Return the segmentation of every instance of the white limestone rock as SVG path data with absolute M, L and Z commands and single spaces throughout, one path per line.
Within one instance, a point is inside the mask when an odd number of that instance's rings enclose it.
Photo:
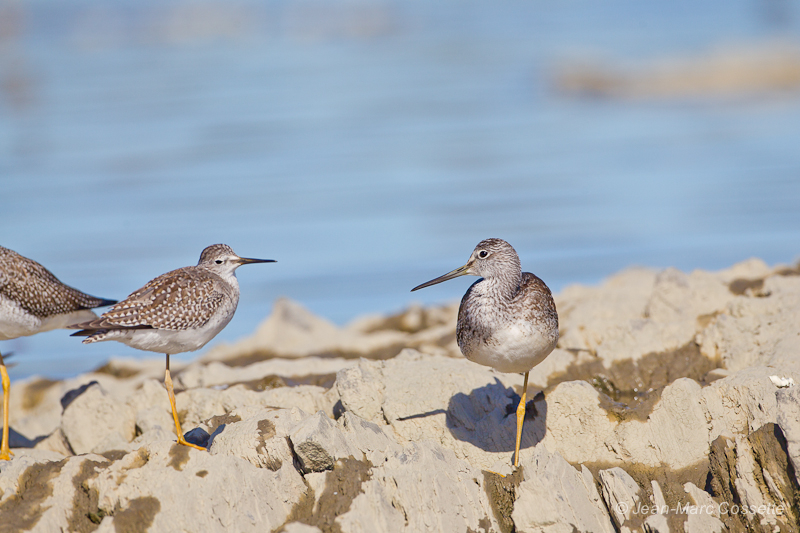
M 738 434 L 747 434 L 756 430 L 765 424 L 778 422 L 777 389 L 768 377 L 774 373 L 775 369 L 761 366 L 756 366 L 743 369 L 713 383 L 701 390 L 701 400 L 710 427 L 709 444 L 720 435 L 730 436 Z M 796 377 L 800 374 L 791 373 Z
M 156 378 L 163 381 L 164 371 L 164 359 L 154 359 L 132 360 L 114 358 L 106 366 L 112 371 L 119 370 L 129 377 L 119 378 L 105 372 L 92 372 L 61 381 L 54 381 L 36 376 L 12 382 L 10 402 L 10 425 L 17 431 L 32 440 L 52 433 L 60 425 L 63 408 L 62 401 L 72 393 L 93 382 L 99 383 L 109 396 L 119 402 L 125 403 L 136 391 L 144 381 Z M 171 366 L 178 371 L 184 365 L 177 361 Z
M 645 310 L 645 316 L 655 321 L 664 323 L 687 320 L 695 321 L 699 316 L 711 314 L 722 309 L 736 296 L 729 290 L 728 284 L 716 273 L 699 270 L 686 274 L 674 268 L 668 268 L 657 274 L 654 286 Z
M 727 286 L 710 273 L 698 271 L 688 275 L 673 269 L 667 269 L 658 273 L 644 269 L 629 269 L 610 278 L 599 287 L 592 288 L 574 287 L 568 288 L 557 299 L 562 334 L 559 345 L 565 348 L 585 350 L 597 355 L 607 366 L 618 361 L 637 360 L 644 355 L 673 351 L 692 341 L 697 331 L 697 313 L 711 313 L 734 296 L 727 290 Z M 704 297 L 709 288 L 713 289 L 716 298 Z M 691 295 L 686 306 L 686 295 Z M 695 291 L 701 291 L 697 297 Z
M 285 359 L 277 358 L 261 361 L 244 366 L 229 366 L 219 361 L 211 361 L 207 363 L 197 362 L 191 364 L 174 378 L 175 387 L 184 389 L 214 386 L 256 381 L 272 375 L 291 378 L 312 375 L 334 374 L 344 368 L 355 365 L 357 361 L 353 359 L 309 356 L 301 359 Z
M 73 452 L 60 427 L 51 432 L 52 433 L 35 444 L 33 449 L 57 453 L 63 457 L 73 455 Z
M 716 272 L 716 274 L 720 280 L 727 284 L 729 284 L 737 280 L 755 280 L 765 278 L 781 268 L 782 267 L 771 267 L 762 260 L 758 258 L 750 258 Z
M 608 328 L 644 317 L 646 308 L 657 274 L 655 270 L 640 268 L 630 268 L 611 276 L 599 286 L 589 287 L 578 285 L 569 286 L 555 296 L 559 317 L 561 336 L 559 345 L 571 349 L 581 349 L 594 352 L 604 339 Z
M 169 405 L 165 398 L 162 398 L 162 404 L 166 403 L 166 405 L 153 406 L 138 410 L 135 417 L 135 426 L 140 433 L 146 433 L 154 429 L 171 430 L 174 428 L 174 422 Z
M 382 426 L 368 421 L 350 412 L 345 412 L 338 421 L 338 426 L 347 442 L 349 450 L 357 450 L 369 460 L 376 462 L 389 455 L 400 451 L 402 447 L 398 442 L 391 426 Z
M 626 471 L 619 467 L 599 471 L 599 475 L 603 498 L 614 522 L 618 528 L 622 528 L 634 515 L 638 506 L 642 500 L 642 490 L 636 482 Z
M 719 533 L 725 530 L 725 525 L 720 519 L 720 505 L 715 502 L 709 494 L 688 481 L 684 486 L 684 488 L 694 502 L 694 506 L 687 510 L 685 528 L 686 533 Z
M 720 435 L 730 435 L 751 432 L 769 422 L 777 422 L 776 388 L 767 377 L 774 369 L 756 367 L 747 369 L 703 387 L 688 378 L 678 379 L 664 389 L 646 420 L 628 419 L 621 418 L 610 409 L 612 402 L 586 383 L 581 381 L 560 383 L 545 399 L 547 426 L 542 443 L 572 463 L 590 462 L 633 463 L 678 469 L 697 464 L 707 456 L 712 442 Z
M 432 531 L 459 533 L 467 530 L 480 531 L 500 531 L 486 493 L 482 486 L 482 474 L 457 458 L 451 451 L 429 441 L 417 443 L 411 443 L 401 450 L 390 452 L 381 463 L 372 465 L 368 478 L 362 485 L 363 492 L 353 500 L 349 510 L 335 519 L 345 533 L 367 532 L 382 533 Z
M 258 467 L 267 468 L 274 471 L 279 469 L 285 464 L 292 465 L 294 457 L 287 438 L 298 424 L 309 416 L 300 409 L 263 409 L 241 421 L 241 416 L 247 416 L 246 410 L 235 410 L 224 417 L 223 425 L 218 426 L 212 435 L 209 451 L 212 455 L 230 455 L 239 457 Z
M 138 528 L 150 527 L 152 531 L 176 532 L 181 531 L 270 531 L 284 524 L 292 510 L 306 491 L 302 478 L 291 463 L 285 464 L 276 471 L 258 467 L 243 459 L 231 455 L 213 454 L 166 442 L 156 442 L 128 454 L 102 470 L 97 477 L 86 481 L 89 489 L 97 491 L 99 509 L 113 516 L 104 520 L 104 527 L 131 527 L 131 520 L 138 520 Z
M 737 435 L 733 438 L 721 437 L 716 440 L 712 449 L 711 462 L 715 492 L 721 494 L 726 502 L 726 514 L 729 519 L 733 518 L 738 527 L 761 531 L 794 530 L 798 521 L 795 499 L 796 480 L 789 475 L 790 470 L 782 441 L 781 429 L 773 424 L 768 424 L 747 435 Z
M 81 481 L 96 473 L 96 469 L 108 464 L 108 460 L 101 456 L 90 454 L 58 460 L 48 460 L 44 457 L 24 456 L 14 460 L 0 472 L 0 487 L 5 489 L 0 506 L 0 513 L 3 517 L 2 527 L 8 531 L 22 530 L 46 533 L 53 531 L 79 530 L 89 522 L 78 507 L 83 503 L 84 495 L 81 490 Z M 8 484 L 14 480 L 18 481 L 16 486 Z M 9 488 L 15 491 L 10 493 Z
M 360 417 L 374 422 L 385 421 L 383 414 L 384 388 L 383 370 L 384 362 L 369 363 L 365 361 L 359 361 L 357 366 L 348 368 L 338 372 L 335 387 L 340 397 L 344 408 Z
M 698 383 L 688 378 L 682 378 L 667 386 L 645 422 L 630 420 L 621 423 L 616 434 L 618 445 L 623 457 L 629 457 L 632 461 L 649 466 L 664 465 L 674 469 L 681 469 L 700 462 L 708 453 L 710 441 L 705 412 L 700 400 L 702 389 Z
M 510 461 L 513 455 L 516 431 L 516 418 L 514 414 L 518 402 L 513 384 L 519 386 L 523 380 L 520 376 L 499 373 L 463 359 L 427 355 L 413 350 L 406 350 L 395 358 L 385 361 L 360 360 L 357 367 L 346 369 L 337 375 L 336 387 L 345 409 L 365 419 L 381 425 L 389 424 L 400 444 L 430 439 L 454 451 L 457 457 L 466 460 L 475 467 L 488 468 L 499 460 Z M 521 455 L 531 453 L 532 446 L 541 439 L 544 432 L 544 416 L 535 416 L 525 422 Z M 529 398 L 533 399 L 535 389 L 531 389 Z M 537 409 L 543 406 L 541 401 L 536 401 Z
M 65 458 L 61 454 L 47 450 L 29 449 L 16 449 L 11 461 L 0 461 L 0 502 L 2 502 L 20 491 L 20 485 L 21 477 L 28 468 L 36 464 L 49 463 L 55 463 Z
M 710 444 L 719 434 L 744 432 L 776 420 L 775 388 L 766 375 L 769 369 L 747 369 L 703 388 L 693 380 L 682 378 L 665 387 L 648 417 L 644 420 L 628 419 L 613 410 L 613 402 L 584 381 L 564 382 L 534 403 L 536 414 L 525 422 L 521 458 L 532 452 L 532 446 L 540 442 L 572 463 L 591 462 L 624 463 L 628 462 L 679 469 L 698 463 L 707 456 Z M 514 389 L 506 384 L 514 377 L 500 374 L 465 361 L 428 356 L 410 350 L 389 361 L 360 361 L 358 366 L 339 372 L 336 387 L 346 410 L 382 425 L 390 425 L 399 443 L 430 439 L 454 450 L 457 456 L 480 468 L 490 468 L 498 461 L 510 461 L 513 451 L 516 426 Z
M 325 471 L 333 468 L 333 463 L 339 458 L 351 456 L 360 459 L 358 451 L 351 447 L 334 421 L 329 418 L 323 412 L 319 412 L 298 423 L 295 427 L 289 437 L 296 455 L 304 473 Z
M 710 326 L 697 337 L 702 353 L 711 358 L 720 358 L 729 370 L 736 371 L 751 366 L 769 366 L 783 371 L 800 372 L 800 338 L 797 334 L 797 318 L 800 314 L 800 276 L 789 276 L 773 275 L 764 280 L 763 287 L 760 291 L 760 297 L 750 296 L 739 296 L 732 300 Z
M 187 430 L 214 416 L 221 416 L 234 410 L 252 406 L 289 409 L 296 407 L 306 412 L 316 412 L 321 410 L 333 416 L 333 407 L 338 400 L 338 396 L 333 389 L 327 390 L 321 387 L 310 385 L 303 385 L 295 387 L 284 387 L 259 391 L 250 390 L 240 384 L 223 390 L 203 388 L 191 389 L 175 396 L 179 411 L 185 410 L 184 424 Z
M 77 454 L 114 449 L 117 445 L 130 442 L 133 438 L 135 433 L 134 413 L 124 404 L 114 398 L 99 384 L 93 384 L 71 402 L 64 411 L 61 420 L 61 429 L 72 450 Z
M 615 463 L 623 460 L 619 439 L 616 433 L 619 425 L 619 419 L 600 404 L 604 401 L 610 403 L 607 398 L 601 398 L 601 394 L 584 380 L 560 383 L 546 398 L 546 429 L 542 440 L 542 444 L 571 463 L 592 462 L 600 462 Z
M 365 458 L 380 461 L 393 451 L 399 451 L 401 447 L 392 434 L 375 424 L 365 420 L 350 412 L 344 413 L 338 424 L 321 411 L 297 423 L 289 436 L 294 452 L 304 473 L 328 471 L 338 459 L 352 457 L 359 460 Z
M 777 421 L 782 430 L 787 442 L 787 452 L 795 473 L 797 483 L 800 485 L 800 387 L 791 387 L 793 388 L 783 389 L 776 393 L 777 409 L 778 412 Z
M 752 447 L 746 437 L 735 437 L 736 459 L 736 471 L 737 477 L 734 481 L 735 491 L 741 499 L 742 506 L 755 509 L 765 505 L 769 502 L 768 495 L 763 493 L 761 484 L 757 479 L 762 473 L 754 457 Z M 759 517 L 753 517 L 759 522 L 765 522 L 776 525 L 776 516 L 772 514 L 765 514 Z
M 557 453 L 550 453 L 542 446 L 538 446 L 533 456 L 527 459 L 521 464 L 524 474 L 524 479 L 517 489 L 517 497 L 512 515 L 516 530 L 520 532 L 565 533 L 575 531 L 611 532 L 615 531 L 603 502 L 598 492 L 592 475 L 585 466 L 580 472 L 574 468 Z
M 656 480 L 651 480 L 652 496 L 652 503 L 657 509 L 657 513 L 652 513 L 647 516 L 644 523 L 644 530 L 649 533 L 671 533 L 667 517 L 667 514 L 670 509 L 664 497 L 659 484 Z
M 597 347 L 596 354 L 607 366 L 612 363 L 629 360 L 636 361 L 644 355 L 674 351 L 691 342 L 696 334 L 696 327 L 695 320 L 682 320 L 667 322 L 658 322 L 648 318 L 633 320 L 627 323 L 620 324 L 607 330 L 607 337 L 601 345 Z
M 730 290 L 729 284 L 736 279 L 765 277 L 771 270 L 759 260 L 749 260 L 724 271 L 718 272 L 695 271 L 687 274 L 670 267 L 660 272 L 643 269 L 628 269 L 610 278 L 598 287 L 569 287 L 556 297 L 559 313 L 561 332 L 560 347 L 583 350 L 596 354 L 607 366 L 615 361 L 636 360 L 645 354 L 670 352 L 692 341 L 716 315 L 723 313 L 740 298 Z M 717 350 L 710 348 L 716 336 L 712 334 L 704 353 L 715 359 Z

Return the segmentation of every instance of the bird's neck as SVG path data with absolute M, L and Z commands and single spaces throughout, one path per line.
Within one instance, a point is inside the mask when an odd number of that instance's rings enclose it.
M 239 289 L 239 288 L 238 280 L 235 274 L 235 272 L 231 272 L 227 275 L 222 278 L 237 290 Z
M 238 303 L 240 294 L 238 280 L 234 272 L 232 272 L 226 276 L 222 276 L 224 281 L 228 284 L 229 289 L 228 294 L 230 298 L 234 309 L 238 306 Z
M 489 278 L 485 278 L 480 284 L 481 293 L 493 296 L 498 296 L 504 299 L 512 299 L 519 291 L 521 279 L 521 273 L 505 272 L 503 274 Z
M 238 280 L 235 274 L 235 270 L 223 270 L 208 268 L 206 268 L 207 271 L 213 273 L 236 290 L 237 292 L 239 288 Z

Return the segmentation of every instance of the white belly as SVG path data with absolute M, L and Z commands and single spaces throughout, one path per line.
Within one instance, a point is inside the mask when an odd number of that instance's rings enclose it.
M 501 372 L 508 373 L 520 373 L 527 372 L 540 363 L 551 353 L 556 344 L 553 339 L 529 327 L 521 327 L 516 324 L 511 326 L 496 330 L 488 342 L 475 343 L 467 357 L 472 361 L 483 365 L 492 367 Z
M 84 310 L 41 318 L 27 312 L 15 302 L 4 297 L 0 296 L 0 340 L 13 339 L 55 329 L 65 328 L 76 323 L 93 320 L 98 317 L 90 310 Z
M 202 327 L 194 329 L 186 330 L 146 329 L 112 330 L 94 338 L 90 337 L 90 342 L 108 341 L 113 340 L 141 350 L 156 352 L 166 354 L 174 354 L 191 351 L 195 351 L 203 347 L 221 331 L 228 323 L 232 317 L 232 314 L 223 320 L 211 320 Z

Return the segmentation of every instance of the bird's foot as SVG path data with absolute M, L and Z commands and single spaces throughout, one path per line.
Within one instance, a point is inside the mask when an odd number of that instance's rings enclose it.
M 0 460 L 3 460 L 10 461 L 13 454 L 10 449 L 2 449 L 4 450 L 0 450 Z
M 177 439 L 177 443 L 183 445 L 203 451 L 207 451 L 207 448 L 188 442 L 182 435 L 179 435 Z

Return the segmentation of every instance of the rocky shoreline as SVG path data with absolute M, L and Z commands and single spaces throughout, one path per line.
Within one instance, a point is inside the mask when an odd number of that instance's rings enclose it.
M 571 286 L 556 296 L 562 335 L 557 349 L 531 373 L 519 470 L 512 470 L 516 406 L 521 392 L 522 376 L 498 373 L 463 359 L 455 342 L 456 305 L 430 308 L 412 307 L 397 316 L 362 318 L 341 329 L 283 299 L 253 335 L 232 345 L 217 345 L 189 365 L 172 364 L 181 422 L 190 441 L 209 446 L 207 453 L 174 444 L 173 424 L 163 384 L 164 358 L 142 360 L 114 359 L 97 371 L 62 381 L 32 378 L 12 384 L 11 417 L 13 461 L 0 463 L 0 531 L 266 531 L 307 532 L 484 531 L 795 531 L 800 524 L 800 388 L 800 270 L 796 267 L 770 267 L 755 258 L 719 272 L 634 269 L 623 271 L 596 287 Z

